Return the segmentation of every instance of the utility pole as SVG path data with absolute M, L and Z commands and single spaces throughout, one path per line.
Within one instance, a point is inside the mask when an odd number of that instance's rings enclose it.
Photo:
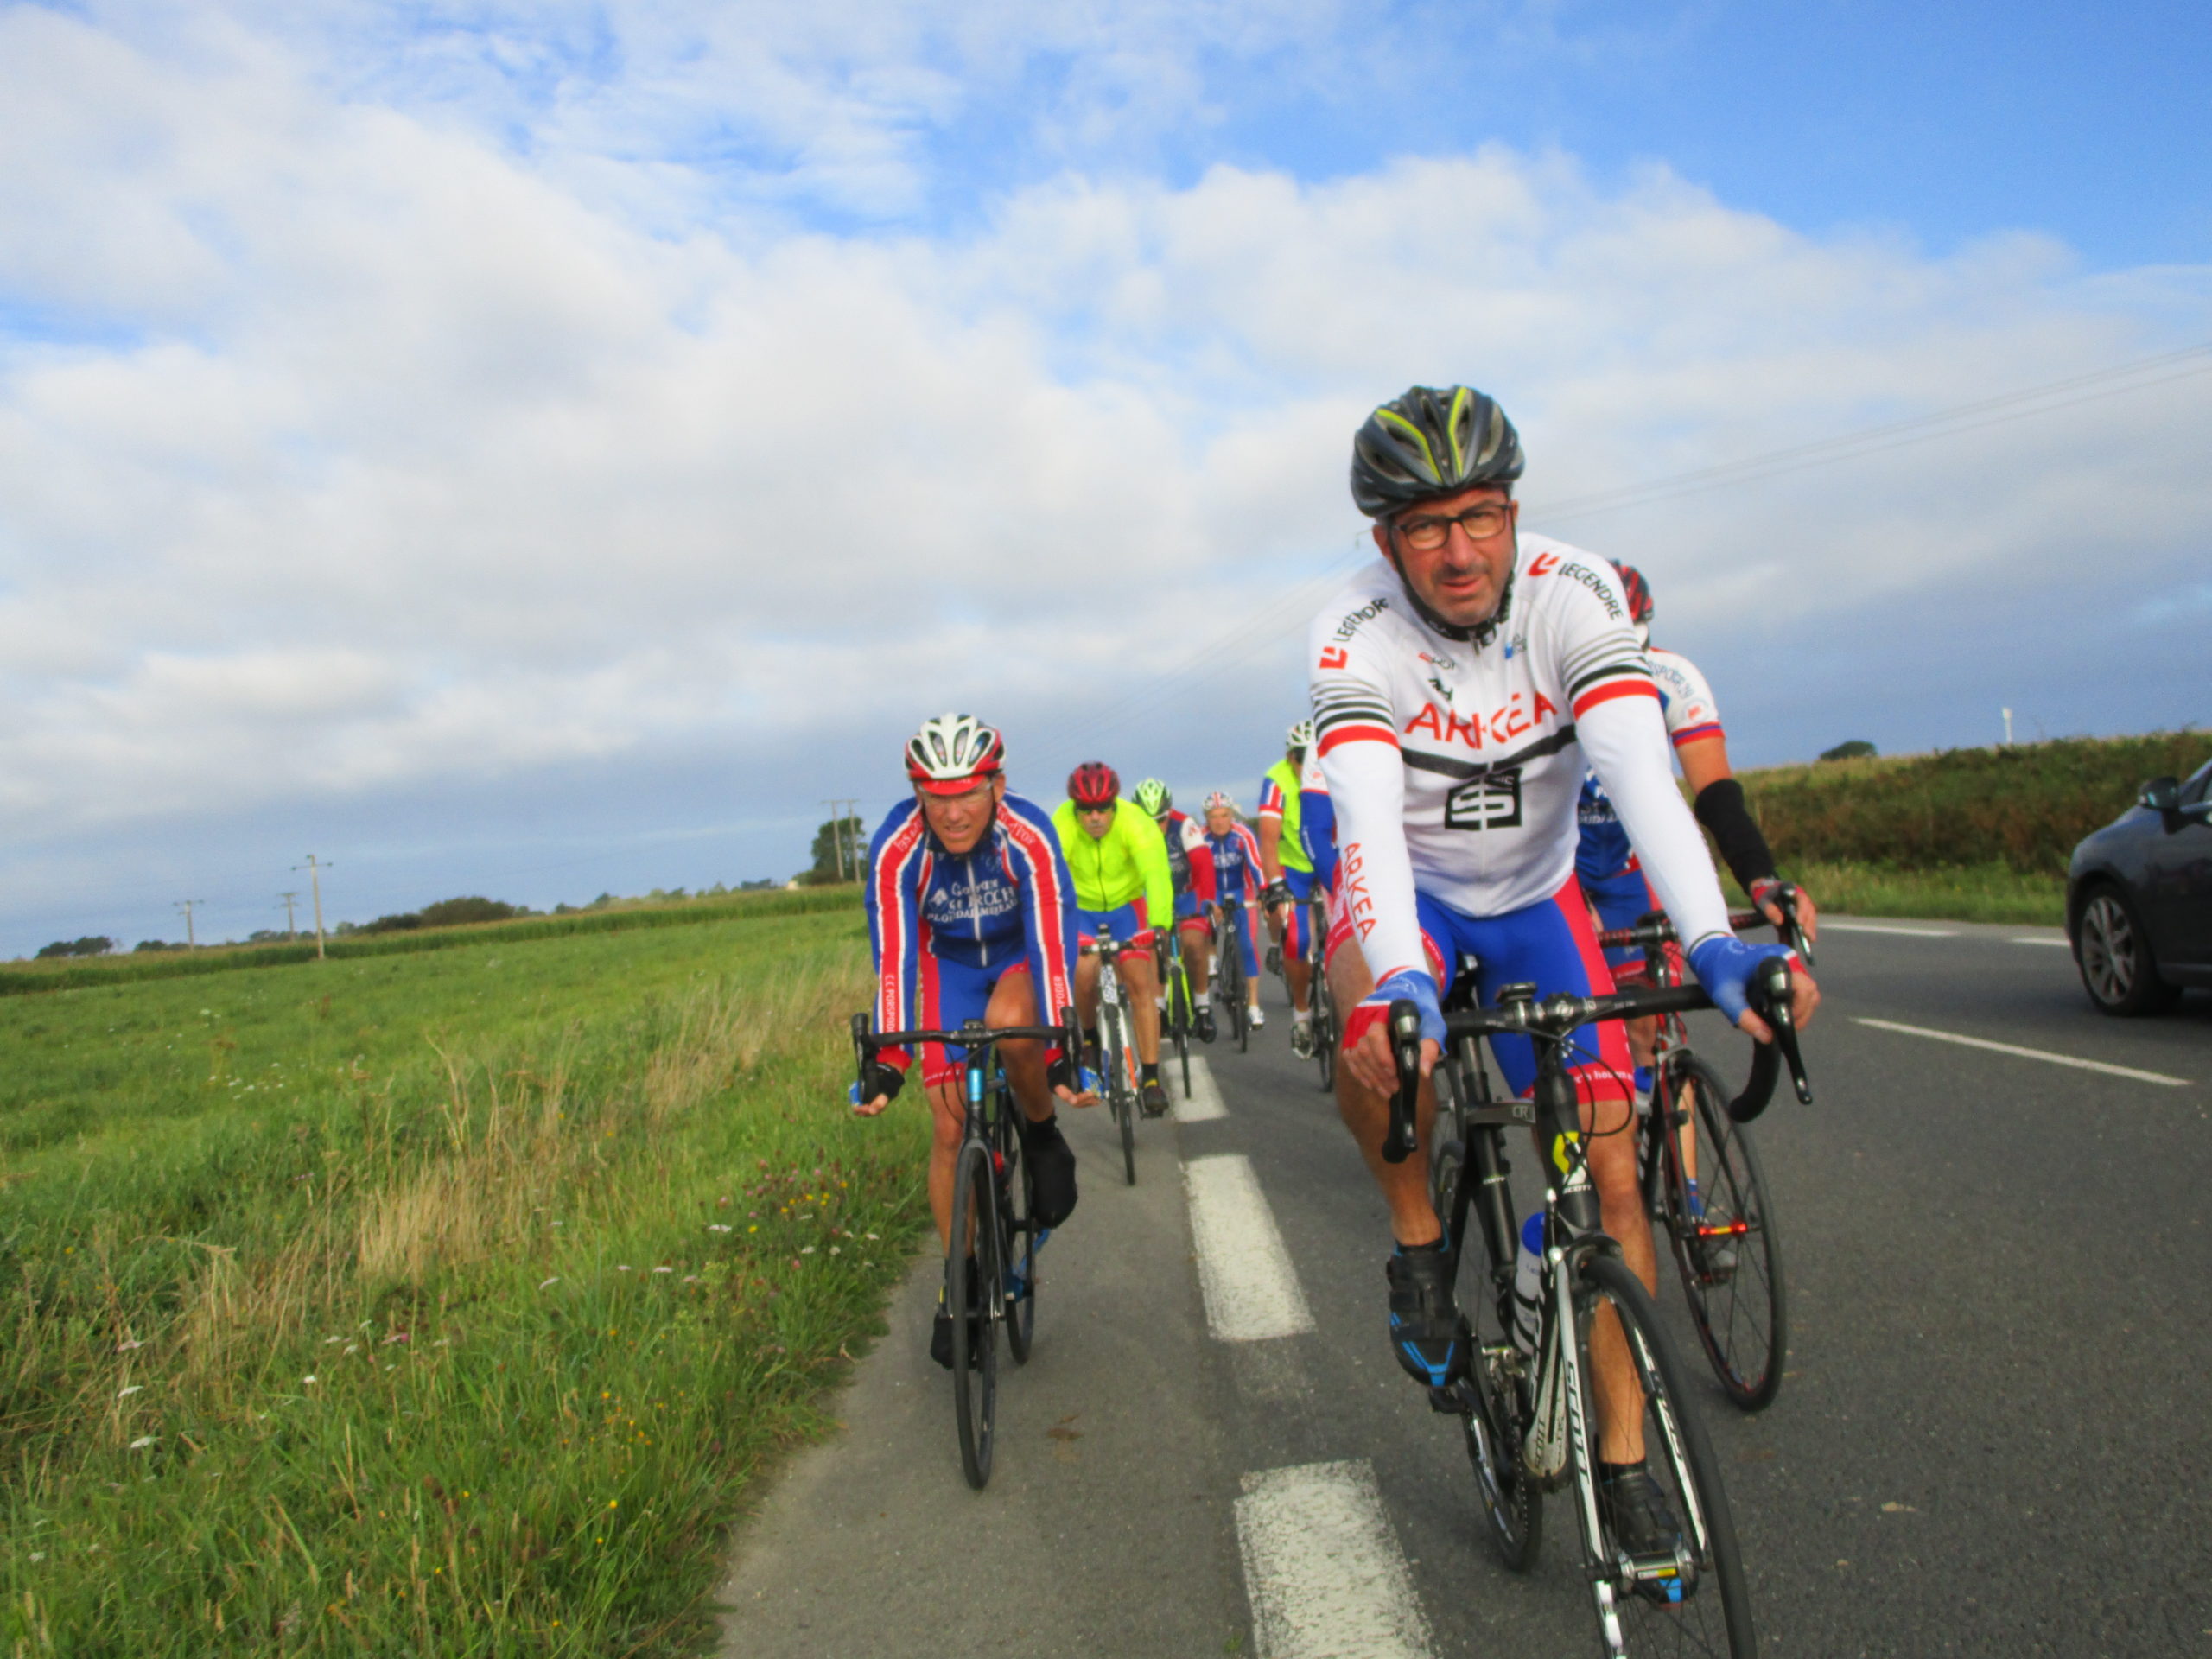
M 296 938 L 296 930 L 295 923 L 294 903 L 297 896 L 296 890 L 280 893 L 280 899 L 287 911 L 287 941 Z
M 2005 731 L 2005 742 L 2006 747 L 2012 747 L 2013 741 L 2012 719 L 2012 710 L 2008 707 L 2001 709 Z
M 839 880 L 848 880 L 846 858 L 847 809 L 857 809 L 859 798 L 827 800 L 821 803 L 832 810 L 833 844 L 836 854 Z M 857 867 L 858 849 L 856 845 L 854 849 L 853 864 Z
M 173 907 L 181 911 L 186 919 L 188 937 L 188 950 L 196 949 L 196 943 L 193 912 L 196 906 L 203 905 L 207 902 L 200 899 L 176 902 Z
M 292 867 L 295 871 L 305 868 L 310 874 L 316 937 L 318 960 L 325 959 L 325 938 L 322 911 L 320 898 L 320 874 L 321 871 L 334 867 L 319 863 L 315 854 L 306 855 L 304 865 Z

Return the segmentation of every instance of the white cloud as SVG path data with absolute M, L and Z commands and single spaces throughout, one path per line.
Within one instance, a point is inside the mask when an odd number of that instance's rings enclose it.
M 1222 166 L 1186 186 L 1071 171 L 1008 196 L 961 235 L 828 231 L 696 207 L 723 188 L 700 150 L 718 119 L 744 126 L 751 167 L 779 143 L 786 182 L 826 170 L 879 202 L 923 188 L 920 128 L 951 118 L 972 74 L 1016 81 L 1037 54 L 1079 52 L 1122 28 L 1103 13 L 983 8 L 942 27 L 931 9 L 827 6 L 671 25 L 619 10 L 598 47 L 586 12 L 507 13 L 389 48 L 345 82 L 297 36 L 171 20 L 192 51 L 151 51 L 157 20 L 107 29 L 29 8 L 0 17 L 0 299 L 61 323 L 0 342 L 0 824 L 17 836 L 228 812 L 753 738 L 833 743 L 887 708 L 1122 695 L 1357 541 L 1342 477 L 1348 433 L 1369 404 L 1415 379 L 1474 378 L 1503 395 L 1529 437 L 1531 505 L 1653 478 L 2100 366 L 2208 332 L 2204 272 L 2088 278 L 2050 241 L 2002 237 L 1942 258 L 1881 237 L 1812 238 L 1722 203 L 1661 169 L 1602 187 L 1567 156 L 1491 149 L 1319 183 Z M 2088 547 L 2110 562 L 2212 529 L 2183 431 L 2202 421 L 2212 378 L 1568 530 L 1646 565 L 1670 621 L 1737 629 L 1986 572 L 2056 582 Z M 1177 63 L 1238 37 L 1236 10 L 1157 9 L 1052 119 L 1111 105 L 1105 81 L 1183 86 Z M 1259 28 L 1278 44 L 1331 27 L 1330 9 L 1285 6 Z M 486 136 L 487 75 L 527 139 Z M 367 10 L 333 15 L 356 46 L 390 23 Z M 429 93 L 444 86 L 469 111 L 448 119 Z

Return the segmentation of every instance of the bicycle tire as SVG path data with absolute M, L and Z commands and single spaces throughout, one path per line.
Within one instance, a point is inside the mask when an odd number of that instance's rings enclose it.
M 1187 975 L 1179 957 L 1175 962 L 1171 972 L 1170 1004 L 1173 1018 L 1174 1039 L 1179 1063 L 1184 1097 L 1187 1102 L 1191 1092 L 1191 1039 L 1194 1026 L 1194 1010 Z
M 1325 1092 L 1332 1090 L 1336 1069 L 1336 1021 L 1332 995 L 1327 982 L 1325 973 L 1317 963 L 1310 963 L 1309 997 L 1312 1011 L 1312 1034 L 1321 1077 L 1320 1089 Z
M 1119 1131 L 1123 1156 L 1126 1184 L 1134 1187 L 1136 1179 L 1134 1155 L 1135 1121 L 1137 1105 L 1121 1006 L 1116 1005 L 1105 1011 L 1102 1020 L 1103 1050 L 1102 1057 L 1105 1065 L 1110 1109 Z
M 955 1409 L 963 1470 L 969 1486 L 980 1491 L 990 1478 L 994 1450 L 997 1346 L 996 1323 L 990 1308 L 992 1287 L 998 1282 L 997 1222 L 989 1154 L 981 1141 L 964 1141 L 956 1166 L 952 1213 L 953 1249 L 947 1257 L 947 1304 L 953 1311 L 952 1374 Z M 973 1256 L 957 1247 L 964 1232 L 973 1239 Z M 965 1317 L 971 1301 L 982 1311 L 979 1319 Z
M 1541 1554 L 1545 1497 L 1540 1483 L 1522 1468 L 1520 1452 L 1534 1411 L 1526 1361 L 1515 1344 L 1497 1293 L 1501 1283 L 1510 1296 L 1513 1262 L 1504 1262 L 1502 1281 L 1485 1240 L 1470 1251 L 1467 1242 L 1459 1246 L 1459 1274 L 1455 1294 L 1470 1328 L 1470 1408 L 1462 1418 L 1463 1434 L 1477 1492 L 1501 1558 L 1510 1571 L 1531 1572 Z M 1448 1229 L 1459 1208 L 1456 1188 L 1469 1166 L 1465 1142 L 1442 1130 L 1432 1152 L 1432 1195 Z M 1469 1242 L 1484 1236 L 1471 1211 L 1461 1217 L 1460 1230 Z M 1466 1270 L 1471 1262 L 1477 1274 L 1471 1282 Z
M 1650 1123 L 1658 1128 L 1659 1205 L 1699 1341 L 1725 1395 L 1742 1411 L 1762 1410 L 1777 1397 L 1784 1376 L 1788 1339 L 1786 1286 L 1774 1211 L 1750 1127 L 1729 1119 L 1726 1088 L 1706 1063 L 1691 1057 L 1661 1075 Z M 1694 1154 L 1702 1217 L 1692 1215 L 1688 1200 L 1683 1126 L 1661 1122 L 1660 1100 L 1678 1101 L 1685 1090 L 1692 1096 Z M 1724 1229 L 1734 1233 L 1729 1245 L 1719 1244 Z
M 1589 1336 L 1598 1312 L 1608 1303 L 1620 1322 L 1644 1393 L 1643 1430 L 1647 1466 L 1681 1527 L 1690 1574 L 1656 1578 L 1633 1573 L 1612 1539 L 1603 1510 L 1594 1499 L 1595 1470 L 1577 1466 L 1576 1480 L 1586 1554 L 1599 1623 L 1601 1649 L 1605 1654 L 1726 1654 L 1732 1659 L 1756 1659 L 1758 1642 L 1732 1516 L 1712 1446 L 1691 1407 L 1681 1360 L 1663 1329 L 1655 1301 L 1632 1271 L 1617 1255 L 1598 1255 L 1586 1260 L 1578 1279 L 1578 1342 L 1586 1391 L 1585 1421 L 1591 1425 L 1590 1453 L 1594 1459 L 1598 1421 Z
M 998 1141 L 1003 1163 L 999 1182 L 998 1220 L 1003 1250 L 1007 1337 L 1009 1355 L 1017 1364 L 1027 1363 L 1033 1343 L 1039 1285 L 1037 1271 L 1038 1244 L 1032 1166 L 1020 1143 L 1011 1115 L 1020 1109 L 1008 1096 L 1002 1098 Z
M 1240 1052 L 1249 1052 L 1249 988 L 1242 963 L 1240 925 L 1233 921 L 1220 930 L 1217 959 L 1221 965 L 1217 983 L 1220 989 L 1220 999 L 1232 1023 L 1233 1036 Z

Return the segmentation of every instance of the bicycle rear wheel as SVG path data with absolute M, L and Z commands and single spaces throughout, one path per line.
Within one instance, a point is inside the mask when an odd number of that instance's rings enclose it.
M 998 1256 L 999 1226 L 988 1152 L 980 1141 L 969 1141 L 963 1145 L 956 1166 L 952 1212 L 953 1249 L 948 1257 L 947 1304 L 953 1312 L 952 1374 L 955 1407 L 963 1467 L 969 1484 L 978 1491 L 988 1482 L 993 1459 L 997 1352 L 996 1322 L 992 1316 L 993 1289 L 1002 1269 Z M 972 1239 L 973 1256 L 957 1248 L 964 1234 Z M 979 1311 L 972 1319 L 965 1312 L 972 1307 Z
M 1312 1034 L 1321 1077 L 1320 1088 L 1325 1092 L 1332 1090 L 1336 1067 L 1337 1027 L 1333 998 L 1317 950 L 1311 961 L 1312 969 L 1309 982 L 1309 996 L 1312 1013 Z
M 1110 1110 L 1119 1129 L 1127 1185 L 1135 1185 L 1136 1177 L 1134 1159 L 1134 1127 L 1137 1104 L 1135 1076 L 1124 1026 L 1123 1010 L 1118 1005 L 1104 1009 L 1102 1017 L 1102 1043 Z
M 1038 1232 L 1034 1219 L 1033 1178 L 1031 1165 L 1019 1141 L 1011 1115 L 1020 1109 L 1009 1096 L 1004 1099 L 998 1137 L 1000 1155 L 1005 1160 L 998 1185 L 1000 1230 L 1004 1241 L 1002 1254 L 1007 1337 L 1009 1354 L 1017 1364 L 1025 1363 L 1031 1351 L 1039 1287 L 1037 1270 Z
M 1749 1126 L 1734 1123 L 1726 1114 L 1725 1089 L 1709 1066 L 1694 1058 L 1663 1074 L 1655 1093 L 1655 1122 L 1662 1128 L 1660 1195 L 1663 1219 L 1699 1339 L 1725 1393 L 1742 1410 L 1758 1410 L 1771 1403 L 1782 1385 L 1787 1348 L 1787 1309 L 1782 1255 L 1765 1181 Z M 1688 1120 L 1677 1124 L 1658 1115 L 1659 1103 L 1672 1100 Z M 1695 1203 L 1688 1183 L 1692 1169 L 1696 1173 Z
M 1592 1457 L 1596 1453 L 1597 1416 L 1590 1323 L 1609 1307 L 1618 1319 L 1645 1399 L 1642 1421 L 1646 1465 L 1681 1529 L 1679 1548 L 1665 1555 L 1631 1558 L 1615 1539 L 1597 1490 L 1594 1469 L 1577 1469 L 1578 1504 L 1605 1655 L 1726 1655 L 1731 1659 L 1755 1659 L 1758 1644 L 1731 1512 L 1709 1442 L 1691 1408 L 1681 1362 L 1661 1327 L 1656 1306 L 1635 1274 L 1617 1257 L 1599 1255 L 1586 1262 L 1578 1287 L 1580 1354 Z
M 1171 969 L 1169 996 L 1173 1036 L 1180 1068 L 1184 1099 L 1189 1100 L 1191 1090 L 1191 1039 L 1195 1023 L 1192 995 L 1186 972 L 1179 960 Z
M 1240 1052 L 1249 1052 L 1248 987 L 1242 960 L 1242 944 L 1238 925 L 1233 922 L 1217 931 L 1216 957 L 1218 966 L 1216 982 L 1217 1000 L 1222 1003 L 1231 1023 L 1232 1034 Z

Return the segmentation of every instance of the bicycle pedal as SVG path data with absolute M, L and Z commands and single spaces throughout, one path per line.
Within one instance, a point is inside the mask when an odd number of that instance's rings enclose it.
M 1432 1410 L 1440 1414 L 1471 1416 L 1476 1407 L 1471 1384 L 1467 1379 L 1462 1378 L 1443 1388 L 1432 1387 L 1427 1393 Z

